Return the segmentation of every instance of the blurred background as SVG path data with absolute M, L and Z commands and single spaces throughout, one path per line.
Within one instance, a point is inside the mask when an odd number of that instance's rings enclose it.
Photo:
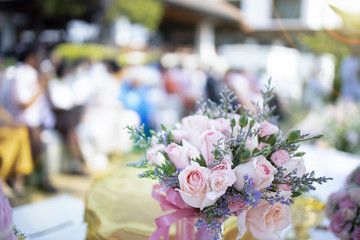
M 124 126 L 145 124 L 146 131 L 160 129 L 160 123 L 173 127 L 183 116 L 196 111 L 196 103 L 201 97 L 219 101 L 219 92 L 226 86 L 233 90 L 240 103 L 251 109 L 251 102 L 260 99 L 260 90 L 271 76 L 276 95 L 272 103 L 277 107 L 278 120 L 283 132 L 298 127 L 311 135 L 324 134 L 324 138 L 314 144 L 323 148 L 332 148 L 354 154 L 360 154 L 360 38 L 360 3 L 353 0 L 174 0 L 0 0 L 0 174 L 4 190 L 13 207 L 36 201 L 61 193 L 68 193 L 82 200 L 93 180 L 126 158 L 138 159 L 139 149 L 133 149 Z

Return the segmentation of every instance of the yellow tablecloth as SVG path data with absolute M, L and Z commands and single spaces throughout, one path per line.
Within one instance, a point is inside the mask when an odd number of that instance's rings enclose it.
M 151 197 L 152 186 L 157 182 L 146 179 L 140 179 L 136 176 L 145 169 L 139 169 L 123 166 L 121 166 L 113 172 L 95 181 L 88 193 L 86 199 L 85 220 L 88 224 L 88 228 L 87 239 L 145 240 L 153 233 L 156 228 L 154 219 L 166 214 L 161 209 L 159 203 Z M 226 222 L 224 234 L 226 239 L 231 240 L 236 239 L 237 231 L 236 222 L 236 218 L 231 218 Z M 174 239 L 175 228 L 171 228 L 171 239 Z

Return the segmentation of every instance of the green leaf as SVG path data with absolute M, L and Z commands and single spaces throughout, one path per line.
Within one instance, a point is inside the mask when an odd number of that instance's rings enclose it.
M 161 166 L 164 171 L 169 175 L 172 175 L 176 170 L 176 169 L 172 162 L 166 159 L 165 162 L 166 163 Z
M 236 120 L 233 118 L 232 117 L 230 124 L 231 128 L 233 129 L 234 128 L 236 124 Z
M 246 149 L 241 153 L 241 155 L 240 162 L 243 163 L 247 161 L 251 156 L 251 152 L 252 153 L 250 150 Z
M 303 193 L 301 192 L 295 191 L 297 192 L 293 192 L 291 196 L 292 197 L 294 198 L 297 197 L 301 196 Z
M 298 152 L 293 156 L 296 157 L 301 157 L 305 155 L 307 153 L 303 152 Z
M 293 130 L 289 132 L 286 138 L 286 142 L 293 142 L 299 139 L 300 135 L 300 130 Z
M 262 153 L 260 154 L 266 157 L 271 154 L 271 147 L 266 147 L 260 151 Z
M 150 170 L 145 171 L 137 176 L 140 178 L 150 178 L 155 179 L 154 172 L 155 171 L 151 169 L 152 170 Z
M 246 113 L 243 113 L 240 118 L 239 121 L 239 125 L 244 128 L 245 127 L 247 126 L 248 122 L 248 117 Z
M 278 138 L 278 135 L 276 134 L 272 134 L 274 135 L 271 135 L 269 139 L 268 138 L 267 143 L 271 145 L 272 146 L 275 144 Z
M 319 139 L 323 137 L 325 135 L 320 134 L 318 135 L 317 135 L 313 138 L 315 139 Z
M 193 160 L 198 163 L 199 163 L 200 166 L 205 167 L 206 167 L 206 162 L 203 156 L 201 155 L 200 154 L 200 158 L 197 158 Z
M 167 131 L 167 129 L 165 125 L 161 124 L 161 129 L 165 131 Z

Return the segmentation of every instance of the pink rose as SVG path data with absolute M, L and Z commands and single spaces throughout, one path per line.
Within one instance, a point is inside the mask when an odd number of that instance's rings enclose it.
M 256 136 L 252 137 L 254 138 L 248 137 L 245 144 L 245 147 L 250 150 L 253 150 L 258 147 L 258 137 Z
M 277 126 L 266 121 L 263 121 L 261 124 L 262 127 L 260 131 L 259 132 L 259 136 L 262 137 L 263 137 L 275 134 L 275 133 L 279 132 L 279 128 Z
M 284 165 L 289 159 L 289 155 L 287 151 L 285 150 L 277 150 L 272 154 L 270 158 L 277 167 L 280 167 Z
M 190 160 L 188 155 L 183 146 L 177 145 L 176 143 L 172 143 L 168 145 L 165 151 L 167 154 L 170 160 L 174 165 L 177 169 L 182 169 L 190 165 Z
M 239 191 L 243 190 L 244 184 L 244 176 L 247 174 L 249 178 L 253 178 L 254 185 L 256 190 L 260 190 L 270 186 L 274 178 L 274 174 L 277 174 L 277 169 L 273 167 L 271 163 L 263 156 L 259 156 L 251 159 L 249 161 L 243 164 L 238 165 L 235 169 L 236 179 L 237 177 L 234 187 Z
M 230 119 L 220 118 L 216 119 L 212 119 L 211 118 L 210 123 L 215 129 L 216 130 L 224 134 L 230 135 L 231 134 L 231 130 Z
M 228 156 L 226 157 L 225 157 L 223 161 L 218 165 L 211 169 L 211 174 L 214 174 L 218 172 L 225 172 L 229 179 L 229 186 L 232 186 L 236 180 L 236 177 L 233 169 L 231 168 L 232 164 L 231 158 Z
M 261 150 L 266 147 L 270 145 L 269 144 L 262 142 L 260 142 L 258 146 L 258 149 Z
M 246 206 L 245 202 L 238 198 L 230 197 L 228 199 L 228 206 L 231 212 L 232 213 L 236 213 L 240 211 L 241 210 L 245 209 L 245 204 Z
M 266 239 L 270 240 L 275 239 L 281 239 L 281 231 L 288 227 L 291 222 L 290 213 L 290 208 L 289 206 L 278 203 L 271 205 L 265 200 L 260 200 L 256 208 L 251 208 L 247 211 L 241 212 L 238 220 L 238 224 L 239 234 L 236 238 L 241 238 L 246 231 L 248 226 L 254 238 L 259 239 Z
M 215 202 L 215 201 L 225 193 L 228 187 L 233 185 L 236 181 L 236 177 L 234 172 L 231 168 L 232 163 L 225 159 L 222 163 L 218 165 L 211 170 L 210 177 L 210 182 L 211 190 L 212 191 L 207 194 L 208 199 Z
M 286 175 L 293 171 L 295 169 L 297 169 L 297 174 L 295 174 L 299 177 L 302 177 L 306 172 L 305 163 L 304 165 L 304 160 L 301 158 L 292 158 L 290 159 L 282 166 L 286 169 L 284 173 Z
M 191 135 L 189 131 L 187 130 L 179 129 L 175 129 L 171 131 L 174 137 L 175 142 L 179 143 L 182 142 L 183 139 L 188 140 L 189 140 Z
M 224 135 L 220 132 L 216 130 L 208 130 L 204 132 L 200 137 L 201 144 L 200 151 L 206 162 L 206 164 L 208 164 L 214 161 L 214 156 L 213 152 L 215 149 L 215 147 L 220 139 L 224 139 Z
M 197 148 L 187 141 L 183 139 L 182 142 L 183 147 L 189 158 L 189 159 L 193 159 L 194 160 L 200 158 L 200 152 Z
M 178 168 L 182 169 L 184 168 L 189 165 L 190 165 L 190 160 L 200 158 L 200 154 L 199 150 L 192 145 L 184 139 L 182 141 L 183 146 L 177 145 L 176 143 L 172 143 L 168 145 L 165 151 L 168 155 L 171 161 L 177 169 Z
M 207 116 L 203 115 L 192 115 L 190 116 L 184 117 L 181 122 L 182 122 L 182 129 L 185 129 L 190 131 L 194 130 L 197 132 L 201 133 L 209 129 L 210 129 L 210 120 Z
M 278 189 L 281 191 L 285 191 L 289 192 L 291 190 L 291 186 L 286 184 L 277 184 Z
M 205 195 L 210 191 L 209 180 L 210 175 L 210 171 L 207 167 L 202 167 L 197 163 L 192 161 L 191 164 L 181 171 L 178 177 L 180 185 L 180 189 L 178 190 L 184 202 L 193 207 L 202 209 L 207 206 L 211 205 Z
M 184 130 L 188 131 L 190 135 L 188 139 L 185 140 L 187 140 L 193 145 L 198 148 L 200 148 L 201 142 L 199 136 L 204 132 L 210 129 L 211 127 L 210 123 L 210 119 L 206 116 L 202 115 L 191 115 L 193 116 L 184 117 L 182 120 L 182 124 L 181 129 Z
M 156 144 L 151 148 L 146 151 L 146 157 L 150 164 L 161 165 L 165 163 L 165 158 L 163 154 L 159 151 L 163 151 L 164 152 L 166 148 L 166 146 L 162 144 Z

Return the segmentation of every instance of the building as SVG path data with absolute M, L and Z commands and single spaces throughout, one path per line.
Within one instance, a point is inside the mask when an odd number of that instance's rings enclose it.
M 310 33 L 316 31 L 327 29 L 335 30 L 342 27 L 342 22 L 338 15 L 334 12 L 326 1 L 296 0 L 226 0 L 230 3 L 240 8 L 244 19 L 250 27 L 255 31 L 251 36 L 236 36 L 237 40 L 244 42 L 245 41 L 254 42 L 262 44 L 272 44 L 274 43 L 291 47 L 293 47 L 284 34 L 284 30 L 289 35 L 291 40 L 297 45 L 297 34 L 306 32 Z

